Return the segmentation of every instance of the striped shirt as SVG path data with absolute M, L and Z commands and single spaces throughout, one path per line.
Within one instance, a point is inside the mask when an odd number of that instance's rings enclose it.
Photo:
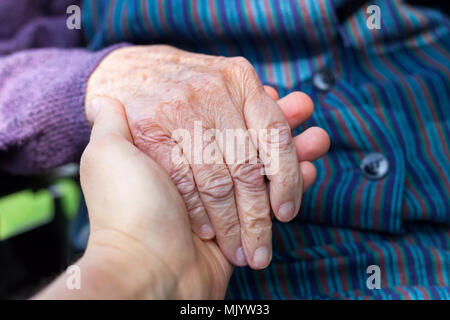
M 238 0 L 94 1 L 83 2 L 83 24 L 90 48 L 96 50 L 123 41 L 139 44 L 166 43 L 187 50 L 215 55 L 244 56 L 252 63 L 262 82 L 275 87 L 282 96 L 296 89 L 309 94 L 315 103 L 315 114 L 306 124 L 294 130 L 295 135 L 309 126 L 320 126 L 330 134 L 332 144 L 329 154 L 314 163 L 317 169 L 317 182 L 305 193 L 300 214 L 292 223 L 273 223 L 274 256 L 272 264 L 262 272 L 240 267 L 235 270 L 228 292 L 228 298 L 259 299 L 333 299 L 337 298 L 414 299 L 450 299 L 450 152 L 449 148 L 450 90 L 450 50 L 449 18 L 439 11 L 398 1 L 293 0 Z M 363 162 L 376 152 L 386 168 L 379 168 L 379 161 L 368 162 L 376 167 L 365 167 Z M 380 289 L 373 289 L 369 284 L 372 274 L 380 276 Z M 383 178 L 371 178 L 370 173 L 387 172 Z

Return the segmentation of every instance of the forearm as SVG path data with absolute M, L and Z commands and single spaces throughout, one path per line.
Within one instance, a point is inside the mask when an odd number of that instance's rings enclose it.
M 88 248 L 85 254 L 75 265 L 74 272 L 69 273 L 65 272 L 41 292 L 36 295 L 33 299 L 45 300 L 52 299 L 126 299 L 163 299 L 168 298 L 165 291 L 165 285 L 158 283 L 161 276 L 160 271 L 157 271 L 158 263 L 157 261 L 143 268 L 135 254 L 111 246 L 93 245 Z M 79 279 L 73 278 L 79 276 Z

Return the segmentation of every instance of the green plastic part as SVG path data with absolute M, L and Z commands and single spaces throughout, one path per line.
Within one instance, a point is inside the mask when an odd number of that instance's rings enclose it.
M 53 199 L 50 193 L 44 189 L 34 193 L 32 190 L 25 190 L 20 192 L 19 192 L 0 198 L 0 240 L 4 240 L 50 222 L 54 216 L 54 208 Z
M 61 203 L 62 209 L 67 218 L 70 220 L 75 216 L 78 211 L 81 199 L 81 192 L 79 187 L 77 183 L 70 179 L 61 179 L 54 185 L 61 197 Z

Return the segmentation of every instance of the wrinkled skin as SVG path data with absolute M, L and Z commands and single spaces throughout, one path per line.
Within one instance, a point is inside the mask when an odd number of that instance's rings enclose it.
M 80 167 L 81 183 L 89 211 L 91 230 L 86 256 L 101 255 L 109 259 L 102 258 L 95 268 L 100 269 L 99 278 L 109 274 L 116 290 L 103 296 L 81 291 L 81 298 L 89 298 L 177 299 L 223 299 L 233 268 L 227 261 L 214 241 L 202 241 L 191 230 L 185 205 L 179 193 L 165 171 L 149 157 L 134 146 L 123 109 L 118 101 L 100 97 L 102 106 L 95 119 L 90 142 L 83 154 Z M 93 277 L 84 281 L 98 282 L 97 286 L 104 287 L 106 283 Z M 65 288 L 62 297 L 74 298 Z M 120 274 L 128 269 L 131 274 Z M 40 298 L 53 298 L 45 295 Z
M 193 230 L 202 240 L 215 238 L 226 259 L 238 266 L 249 264 L 252 268 L 259 269 L 266 267 L 271 260 L 271 224 L 270 207 L 279 220 L 285 222 L 291 220 L 299 210 L 305 175 L 315 175 L 315 170 L 308 165 L 301 166 L 301 160 L 312 161 L 327 151 L 329 144 L 328 136 L 320 128 L 303 132 L 300 145 L 292 139 L 289 122 L 276 102 L 276 95 L 271 88 L 265 90 L 251 64 L 241 57 L 227 58 L 190 53 L 167 46 L 130 46 L 115 50 L 102 61 L 90 78 L 87 86 L 86 111 L 89 120 L 95 112 L 88 102 L 99 95 L 115 98 L 123 103 L 135 145 L 165 169 L 176 186 L 186 205 Z M 189 130 L 193 135 L 194 121 L 201 121 L 203 129 L 256 129 L 278 129 L 280 134 L 277 146 L 279 154 L 279 171 L 267 176 L 261 175 L 261 169 L 273 162 L 269 155 L 257 149 L 261 142 L 251 136 L 250 152 L 247 159 L 239 163 L 230 163 L 226 150 L 217 142 L 222 164 L 191 164 L 187 161 L 175 162 L 170 159 L 173 148 L 181 145 L 172 136 L 173 132 L 180 128 Z M 299 148 L 302 144 L 310 149 L 302 159 Z M 305 143 L 306 137 L 317 144 Z M 186 150 L 181 146 L 185 155 L 193 150 Z M 285 101 L 287 108 L 293 102 Z

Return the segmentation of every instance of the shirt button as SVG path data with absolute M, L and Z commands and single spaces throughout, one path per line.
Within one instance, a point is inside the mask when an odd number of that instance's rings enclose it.
M 331 70 L 327 69 L 322 69 L 313 74 L 312 79 L 313 86 L 318 90 L 324 92 L 328 91 L 335 85 L 336 79 L 334 74 Z
M 369 179 L 376 180 L 380 179 L 386 176 L 389 170 L 389 163 L 387 158 L 383 154 L 374 152 L 376 153 L 371 153 L 365 156 L 362 161 L 360 167 L 365 176 Z

